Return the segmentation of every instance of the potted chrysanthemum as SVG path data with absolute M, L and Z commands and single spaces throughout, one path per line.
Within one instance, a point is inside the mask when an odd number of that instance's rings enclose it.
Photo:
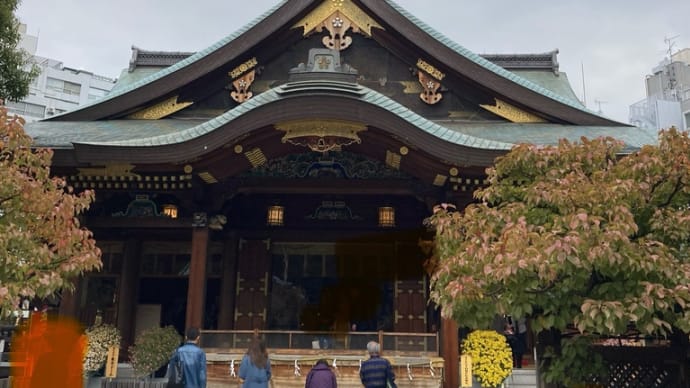
M 129 348 L 130 361 L 134 370 L 135 376 L 141 378 L 151 376 L 156 371 L 167 364 L 175 349 L 180 345 L 182 338 L 173 326 L 162 327 L 153 328 L 140 332 L 135 339 L 135 344 Z
M 462 344 L 462 353 L 471 356 L 472 360 L 472 372 L 478 383 L 483 387 L 492 388 L 501 386 L 505 380 L 512 372 L 513 363 L 511 350 L 504 335 L 492 330 L 476 330 L 469 334 Z
M 105 365 L 109 348 L 112 347 L 119 347 L 121 342 L 121 336 L 119 331 L 115 326 L 108 324 L 98 324 L 88 328 L 84 334 L 86 343 L 83 361 L 83 371 L 85 376 L 97 376 L 103 369 Z

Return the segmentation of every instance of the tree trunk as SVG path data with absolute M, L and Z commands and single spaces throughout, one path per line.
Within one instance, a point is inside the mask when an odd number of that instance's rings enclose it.
M 536 346 L 538 365 L 537 364 L 538 372 L 538 377 L 540 384 L 539 386 L 543 388 L 564 388 L 560 383 L 546 383 L 543 378 L 543 371 L 550 367 L 551 359 L 544 356 L 545 350 L 549 347 L 553 348 L 553 354 L 560 354 L 561 348 L 561 335 L 560 331 L 553 329 L 550 330 L 545 330 L 537 334 Z

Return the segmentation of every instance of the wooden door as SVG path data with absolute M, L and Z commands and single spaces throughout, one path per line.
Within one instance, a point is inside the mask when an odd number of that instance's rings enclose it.
M 426 333 L 426 283 L 425 278 L 418 280 L 396 280 L 395 285 L 395 302 L 394 331 L 400 333 Z M 396 350 L 407 351 L 426 351 L 426 345 L 424 338 L 411 336 L 407 337 L 401 337 L 397 337 Z
M 242 330 L 265 329 L 267 314 L 269 277 L 270 271 L 270 253 L 268 240 L 240 240 L 239 260 L 238 264 L 235 311 L 235 329 Z

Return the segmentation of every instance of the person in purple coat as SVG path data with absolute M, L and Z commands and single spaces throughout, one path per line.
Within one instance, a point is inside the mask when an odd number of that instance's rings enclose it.
M 325 359 L 319 359 L 309 372 L 306 379 L 305 388 L 337 388 L 337 383 L 335 373 L 331 369 Z

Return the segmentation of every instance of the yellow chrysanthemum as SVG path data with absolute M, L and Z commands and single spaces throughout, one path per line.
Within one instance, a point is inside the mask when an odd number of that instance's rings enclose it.
M 512 373 L 512 367 L 513 363 L 511 350 L 504 336 L 496 331 L 490 330 L 476 330 L 468 335 L 462 344 L 462 353 L 472 357 L 472 371 L 480 383 L 482 387 L 492 388 L 497 387 Z

